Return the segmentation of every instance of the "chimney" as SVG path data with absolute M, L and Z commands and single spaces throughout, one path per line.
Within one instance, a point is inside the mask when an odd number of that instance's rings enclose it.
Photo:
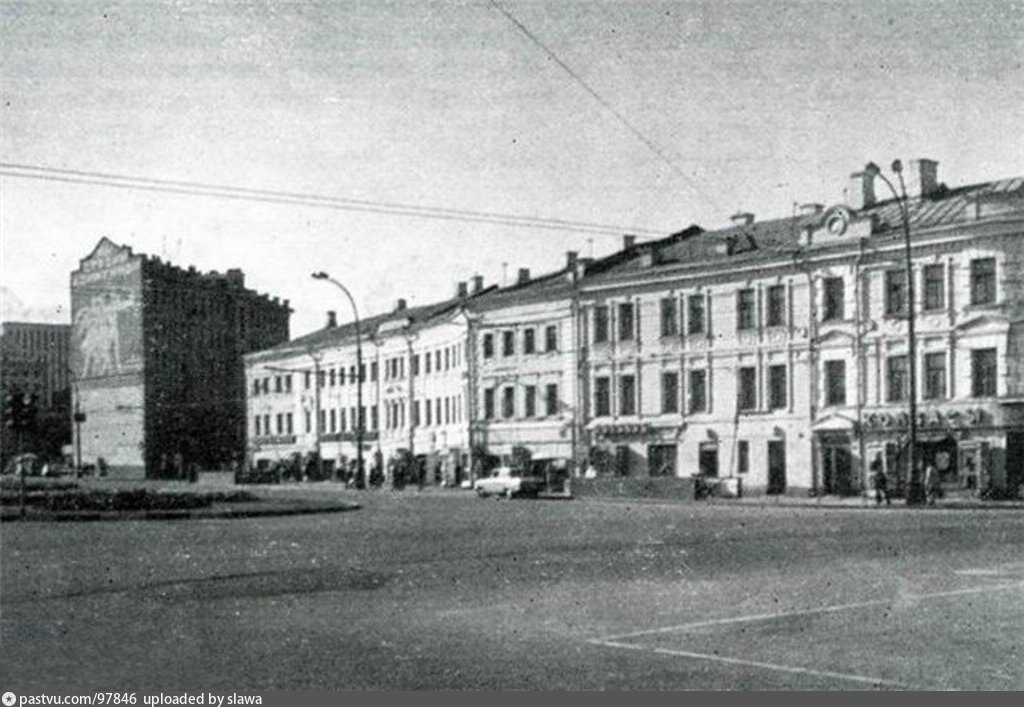
M 530 279 L 530 270 L 527 268 L 519 268 L 518 270 L 517 285 L 522 285 L 528 283 Z
M 472 294 L 478 294 L 483 290 L 484 286 L 484 280 L 483 276 L 479 275 L 474 275 L 472 279 Z
M 755 214 L 748 212 L 739 212 L 732 215 L 730 218 L 734 225 L 739 226 L 751 225 L 755 220 Z
M 578 258 L 578 251 L 566 251 L 566 270 L 573 271 Z
M 457 283 L 457 288 L 456 297 L 462 299 L 466 298 L 468 295 L 468 285 L 466 281 L 461 281 Z
M 807 203 L 799 205 L 799 211 L 801 215 L 806 216 L 818 215 L 823 212 L 824 206 L 820 203 Z
M 635 246 L 637 237 L 634 235 L 623 235 L 623 250 L 629 250 Z
M 930 159 L 912 159 L 909 163 L 909 167 L 905 170 L 904 175 L 908 198 L 928 197 L 935 193 L 938 187 L 937 174 L 938 163 Z
M 327 317 L 326 328 L 328 329 L 337 328 L 337 318 L 336 311 L 330 310 L 327 313 Z
M 874 177 L 872 173 L 867 171 L 851 172 L 846 202 L 853 210 L 859 210 L 872 207 L 876 203 L 874 187 Z
M 399 298 L 396 303 L 395 310 L 397 312 L 404 311 L 407 307 L 407 302 L 405 298 Z

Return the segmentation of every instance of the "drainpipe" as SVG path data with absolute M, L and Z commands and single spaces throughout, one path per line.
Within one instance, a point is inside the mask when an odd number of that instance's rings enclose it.
M 814 288 L 814 276 L 811 268 L 804 259 L 803 251 L 797 251 L 793 256 L 794 266 L 806 274 L 808 283 L 809 309 L 808 337 L 809 387 L 809 422 L 812 429 L 816 418 L 818 402 L 817 338 L 817 311 L 816 294 Z M 811 464 L 812 474 L 812 492 L 814 496 L 820 497 L 818 451 L 817 441 L 812 430 L 811 434 L 812 454 Z
M 868 467 L 866 456 L 865 440 L 863 424 L 863 409 L 865 404 L 866 380 L 866 373 L 867 367 L 863 347 L 863 339 L 864 327 L 862 307 L 862 273 L 861 269 L 865 254 L 865 241 L 862 237 L 859 241 L 858 253 L 854 263 L 855 305 L 855 358 L 857 362 L 857 390 L 856 407 L 858 447 L 860 463 L 860 473 L 862 485 L 862 494 L 867 502 L 869 493 Z

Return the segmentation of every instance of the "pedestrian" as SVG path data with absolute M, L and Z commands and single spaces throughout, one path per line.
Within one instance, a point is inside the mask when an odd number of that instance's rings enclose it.
M 891 505 L 891 501 L 888 492 L 888 480 L 884 470 L 882 462 L 880 458 L 876 458 L 872 463 L 873 475 L 873 483 L 875 491 L 875 495 L 876 505 L 881 505 L 883 499 L 887 506 Z
M 934 465 L 928 464 L 925 470 L 925 486 L 928 505 L 935 505 L 936 500 L 941 494 L 941 486 L 939 480 L 939 475 Z

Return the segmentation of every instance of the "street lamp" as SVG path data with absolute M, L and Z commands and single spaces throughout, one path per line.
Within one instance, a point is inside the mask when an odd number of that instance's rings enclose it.
M 879 177 L 886 185 L 899 205 L 904 239 L 904 259 L 907 294 L 909 401 L 909 451 L 908 455 L 910 467 L 907 505 L 923 505 L 926 501 L 925 492 L 917 459 L 917 374 L 915 320 L 915 292 L 911 248 L 912 247 L 906 187 L 902 173 L 902 163 L 898 159 L 893 161 L 891 169 L 898 177 L 900 188 L 899 193 L 893 184 L 881 171 L 875 163 L 869 162 L 865 167 L 865 172 L 873 177 Z
M 365 476 L 363 458 L 364 418 L 362 400 L 363 378 L 363 364 L 360 322 L 357 306 L 353 297 L 346 287 L 323 271 L 312 274 L 313 279 L 326 281 L 334 285 L 344 293 L 353 310 L 356 342 L 356 378 L 357 388 L 356 425 L 357 466 L 356 477 L 356 487 L 360 489 L 365 488 Z

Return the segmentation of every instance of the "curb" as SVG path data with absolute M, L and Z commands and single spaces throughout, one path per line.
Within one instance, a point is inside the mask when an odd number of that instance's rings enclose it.
M 362 509 L 361 504 L 347 503 L 313 504 L 306 502 L 294 502 L 294 507 L 290 508 L 277 506 L 265 508 L 256 507 L 242 508 L 218 507 L 214 508 L 129 511 L 71 511 L 47 512 L 36 509 L 27 509 L 26 517 L 22 517 L 17 507 L 6 507 L 0 517 L 1 522 L 81 522 L 104 521 L 169 520 L 242 519 L 249 518 L 317 514 L 338 513 Z

